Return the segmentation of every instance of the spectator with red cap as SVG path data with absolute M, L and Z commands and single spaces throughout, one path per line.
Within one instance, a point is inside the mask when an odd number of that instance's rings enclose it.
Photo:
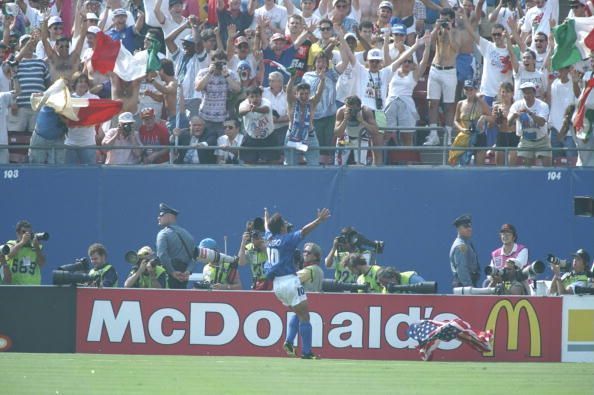
M 156 120 L 154 110 L 151 108 L 145 108 L 141 110 L 141 119 L 142 125 L 140 126 L 139 133 L 140 140 L 146 148 L 143 150 L 142 161 L 145 164 L 155 164 L 167 162 L 169 157 L 167 148 L 150 148 L 150 146 L 165 146 L 169 144 L 169 134 L 164 122 L 160 120 Z

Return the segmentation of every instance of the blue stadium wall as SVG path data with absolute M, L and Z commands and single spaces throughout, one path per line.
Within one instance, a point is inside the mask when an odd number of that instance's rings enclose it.
M 130 267 L 123 259 L 124 252 L 146 244 L 154 245 L 157 230 L 157 204 L 163 201 L 180 210 L 179 223 L 191 231 L 197 239 L 212 237 L 221 245 L 226 234 L 229 253 L 236 254 L 246 220 L 262 215 L 263 207 L 280 212 L 296 226 L 301 226 L 314 217 L 317 208 L 328 207 L 332 210 L 332 218 L 307 238 L 320 244 L 325 254 L 342 227 L 352 225 L 369 238 L 385 240 L 385 253 L 378 257 L 378 263 L 404 270 L 414 269 L 427 279 L 439 281 L 439 292 L 451 293 L 451 278 L 448 256 L 455 232 L 451 221 L 461 213 L 471 213 L 474 221 L 474 241 L 483 266 L 488 263 L 490 252 L 500 244 L 498 230 L 502 223 L 511 222 L 518 228 L 520 242 L 530 247 L 530 259 L 542 259 L 549 252 L 565 257 L 578 248 L 585 248 L 594 253 L 594 219 L 577 217 L 573 213 L 573 197 L 577 195 L 594 196 L 594 170 L 572 169 L 557 170 L 545 169 L 359 168 L 308 169 L 304 168 L 124 167 L 68 168 L 0 167 L 2 179 L 0 241 L 14 239 L 14 225 L 20 219 L 30 219 L 36 231 L 48 231 L 52 237 L 45 244 L 48 263 L 43 272 L 43 283 L 51 283 L 51 270 L 86 254 L 87 248 L 92 242 L 101 242 L 108 248 L 110 261 L 118 270 L 121 286 Z M 245 267 L 240 270 L 244 289 L 250 285 L 249 269 Z

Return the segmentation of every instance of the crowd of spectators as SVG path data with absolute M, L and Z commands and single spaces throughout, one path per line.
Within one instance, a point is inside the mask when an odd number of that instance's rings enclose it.
M 13 161 L 60 164 L 198 164 L 375 165 L 400 163 L 402 152 L 383 151 L 382 146 L 452 146 L 448 162 L 453 165 L 508 165 L 561 164 L 594 166 L 594 139 L 573 134 L 572 118 L 577 102 L 592 75 L 594 56 L 555 71 L 550 64 L 555 44 L 552 28 L 570 18 L 590 17 L 594 8 L 589 0 L 569 0 L 569 9 L 557 0 L 462 0 L 402 0 L 361 2 L 357 0 L 210 0 L 202 11 L 182 0 L 77 0 L 66 10 L 68 2 L 41 0 L 2 0 L 0 59 L 0 145 L 8 145 L 8 135 L 32 146 L 27 155 L 13 155 Z M 39 96 L 58 79 L 65 79 L 74 98 L 104 98 L 122 101 L 122 111 L 111 121 L 87 127 L 71 127 L 63 116 L 46 105 L 36 112 L 31 108 L 31 97 Z M 124 81 L 115 70 L 103 74 L 94 68 L 93 56 L 98 34 L 105 34 L 132 53 L 159 48 L 160 68 L 132 81 Z M 9 162 L 8 150 L 1 149 L 0 164 Z M 414 130 L 415 126 L 429 126 L 428 132 Z M 106 149 L 83 148 L 98 145 Z

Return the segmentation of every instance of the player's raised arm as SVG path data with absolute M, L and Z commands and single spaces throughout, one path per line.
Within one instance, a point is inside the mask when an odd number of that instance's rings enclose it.
M 325 208 L 321 209 L 323 210 L 318 210 L 317 216 L 315 220 L 306 225 L 301 229 L 302 237 L 304 237 L 308 234 L 312 232 L 317 226 L 330 217 L 330 213 L 329 209 Z

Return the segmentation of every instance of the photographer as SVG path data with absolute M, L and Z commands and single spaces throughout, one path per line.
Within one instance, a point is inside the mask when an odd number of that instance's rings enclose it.
M 135 121 L 132 113 L 128 112 L 124 112 L 119 115 L 118 120 L 118 126 L 107 131 L 101 145 L 108 146 L 142 146 L 138 131 L 134 131 L 134 127 Z M 110 149 L 107 154 L 105 164 L 111 165 L 134 164 L 138 164 L 142 154 L 142 150 L 138 149 L 133 149 L 125 148 L 123 149 Z
M 355 276 L 357 284 L 361 285 L 366 284 L 368 287 L 368 292 L 373 293 L 381 293 L 383 290 L 383 286 L 378 279 L 378 274 L 382 268 L 378 265 L 369 265 L 363 255 L 358 253 L 351 253 L 344 259 L 344 264 L 350 271 Z
M 264 223 L 262 218 L 257 218 L 252 221 L 249 221 L 243 234 L 238 256 L 239 260 L 237 264 L 242 265 L 249 264 L 251 269 L 252 277 L 252 290 L 272 290 L 272 282 L 266 279 L 263 270 L 263 266 L 267 259 L 265 242 L 263 238 L 264 231 Z
M 107 250 L 102 244 L 94 243 L 88 248 L 88 254 L 93 267 L 88 274 L 96 280 L 86 285 L 101 288 L 117 287 L 118 277 L 116 270 L 111 264 L 107 263 Z
M 505 295 L 527 295 L 530 293 L 526 279 L 522 273 L 522 260 L 515 258 L 508 258 L 503 267 L 496 268 L 492 264 L 493 269 L 489 271 L 490 275 L 486 287 L 501 287 L 501 293 Z
M 21 220 L 16 225 L 16 240 L 10 240 L 5 244 L 10 248 L 10 252 L 6 256 L 8 271 L 4 271 L 5 275 L 4 284 L 21 285 L 41 285 L 41 269 L 46 261 L 40 241 L 47 240 L 49 234 L 40 233 L 34 234 L 30 223 L 25 220 Z
M 212 289 L 217 290 L 241 290 L 242 286 L 240 278 L 237 271 L 237 263 L 233 262 L 231 263 L 227 262 L 216 264 L 216 265 L 209 261 L 203 268 L 203 279 L 211 284 Z M 211 238 L 206 238 L 201 241 L 198 248 L 203 248 L 218 251 L 218 246 L 215 240 Z
M 341 107 L 337 110 L 335 129 L 334 134 L 337 139 L 337 147 L 341 148 L 336 159 L 336 165 L 340 159 L 340 164 L 346 165 L 352 150 L 347 148 L 353 148 L 357 147 L 364 148 L 368 147 L 371 136 L 379 135 L 378 127 L 375 119 L 373 110 L 366 106 L 362 105 L 360 97 L 354 96 L 350 96 L 345 99 L 345 105 Z M 367 150 L 361 150 L 359 151 L 354 151 L 354 164 L 367 164 Z
M 392 267 L 382 267 L 377 274 L 377 279 L 382 288 L 381 293 L 390 293 L 390 285 L 410 285 L 425 282 L 424 278 L 419 275 L 414 271 L 399 272 L 399 271 Z
M 153 250 L 148 246 L 143 246 L 137 253 L 137 262 L 130 272 L 125 282 L 124 287 L 129 288 L 166 288 L 167 280 L 167 272 L 160 264 L 159 259 L 155 257 Z
M 335 272 L 334 278 L 337 282 L 350 283 L 356 283 L 357 278 L 343 262 L 348 256 L 351 253 L 360 253 L 368 264 L 371 260 L 371 252 L 366 250 L 364 251 L 354 244 L 352 244 L 352 238 L 349 236 L 357 233 L 354 227 L 346 227 L 341 230 L 341 234 L 334 239 L 332 247 L 325 259 L 325 264 L 327 268 L 334 268 Z
M 588 266 L 591 262 L 590 255 L 584 249 L 580 249 L 575 253 L 573 255 L 572 270 L 561 275 L 561 267 L 567 263 L 553 256 L 549 256 L 549 260 L 554 275 L 551 282 L 550 293 L 552 295 L 574 294 L 574 288 L 577 286 L 587 287 L 589 278 L 592 277 L 592 273 L 588 271 Z

